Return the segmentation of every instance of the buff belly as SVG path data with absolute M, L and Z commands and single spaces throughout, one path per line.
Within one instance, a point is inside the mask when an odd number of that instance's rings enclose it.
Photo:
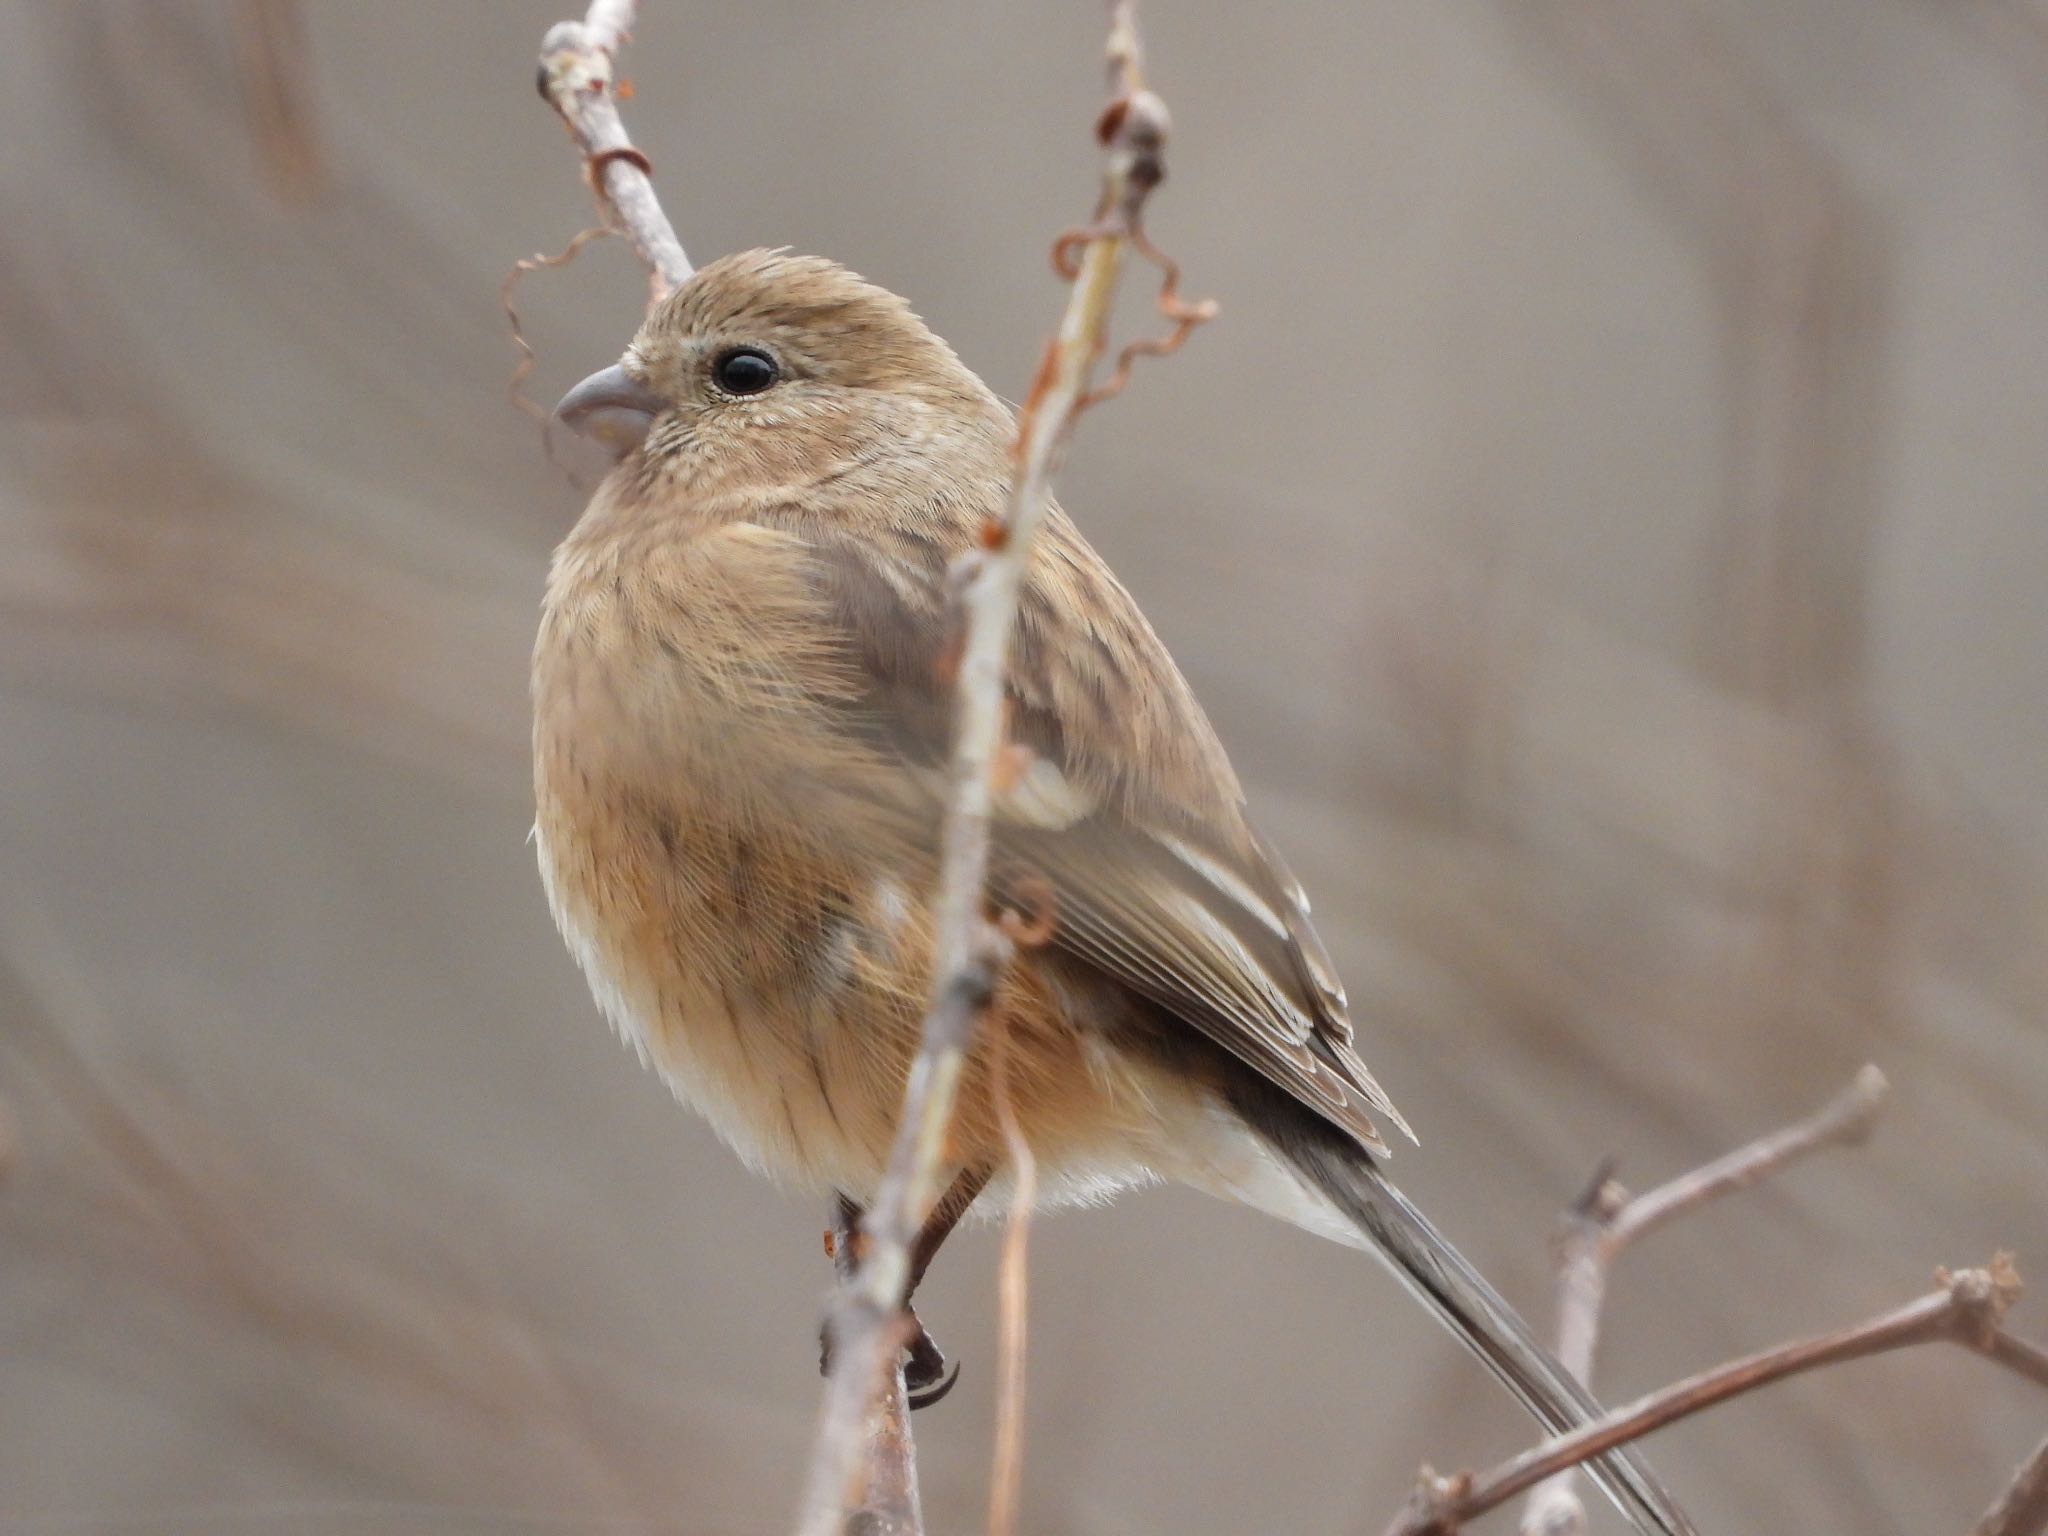
M 836 932 L 821 934 L 814 917 L 793 921 L 791 934 L 752 932 L 744 944 L 706 945 L 687 893 L 652 891 L 625 866 L 603 868 L 584 847 L 559 848 L 544 824 L 536 829 L 540 868 L 555 920 L 612 1027 L 751 1167 L 797 1189 L 871 1193 L 886 1163 L 920 1026 L 925 968 L 921 918 L 894 882 L 876 882 Z M 1041 1022 L 1023 1034 L 1020 982 L 1007 983 L 990 1027 L 1013 1029 L 1003 1082 L 1011 1108 L 1038 1158 L 1048 1200 L 1088 1199 L 1152 1177 L 1149 1156 L 1161 1142 L 1162 1112 L 1182 1091 L 1110 1050 L 1093 1032 Z M 956 1163 L 1008 1161 L 986 1042 L 963 1077 L 952 1149 Z M 780 973 L 760 975 L 732 958 L 745 951 L 781 959 Z M 757 922 L 775 928 L 775 915 L 762 912 Z M 1042 1020 L 1053 1012 L 1036 1006 L 1028 1014 Z
M 924 945 L 899 887 L 877 886 L 853 929 L 836 941 L 823 984 L 778 985 L 690 964 L 689 924 L 607 887 L 588 855 L 557 857 L 546 830 L 535 828 L 541 873 L 556 921 L 612 1027 L 747 1164 L 788 1187 L 810 1193 L 839 1190 L 868 1199 L 882 1176 L 919 1030 Z M 1321 1235 L 1357 1247 L 1359 1234 L 1208 1092 L 1111 1048 L 1095 1030 L 1058 1024 L 1023 1028 L 1024 1018 L 1060 1017 L 1059 1010 L 1016 1008 L 1015 981 L 1006 985 L 962 1082 L 952 1144 L 955 1163 L 1008 1164 L 987 1035 L 1008 1028 L 1003 1075 L 1005 1094 L 1037 1161 L 1039 1200 L 1048 1205 L 1096 1202 L 1132 1185 L 1169 1179 L 1267 1212 Z M 1009 1179 L 1000 1174 L 982 1208 L 1002 1210 Z

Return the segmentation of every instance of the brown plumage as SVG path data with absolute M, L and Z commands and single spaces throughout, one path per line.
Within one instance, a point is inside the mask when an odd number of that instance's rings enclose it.
M 751 252 L 708 268 L 648 321 L 628 364 L 669 405 L 558 553 L 535 663 L 540 834 L 560 914 L 627 1004 L 614 1018 L 751 1159 L 786 1178 L 866 1193 L 880 1173 L 916 1034 L 927 972 L 926 918 L 949 708 L 942 664 L 946 567 L 1007 500 L 1009 413 L 899 299 L 819 260 Z M 1393 1113 L 1352 1047 L 1342 999 L 1292 882 L 1245 824 L 1238 781 L 1191 692 L 1135 604 L 1062 512 L 1053 513 L 1022 602 L 1011 682 L 1012 787 L 997 800 L 998 870 L 1055 882 L 1065 988 L 1119 982 L 1179 1017 L 1378 1150 L 1368 1108 Z M 998 1013 L 1054 1055 L 1019 1048 L 1014 1092 L 1024 1130 L 1055 1173 L 1081 1161 L 1092 1181 L 1149 1115 L 1162 1086 L 1099 1047 L 1143 1021 L 1077 1018 L 1052 1002 L 1044 966 L 1022 965 L 1008 984 Z M 755 397 L 725 396 L 708 379 L 720 349 L 744 343 L 771 353 L 781 378 Z M 970 1072 L 960 1132 L 960 1159 L 1000 1158 L 982 1050 Z
M 1011 414 L 899 298 L 817 258 L 754 251 L 710 265 L 655 310 L 623 360 L 564 400 L 564 419 L 620 448 L 621 459 L 555 557 L 534 662 L 537 829 L 543 875 L 558 920 L 611 1020 L 750 1162 L 790 1182 L 868 1197 L 880 1178 L 921 1016 L 948 721 L 946 568 L 1006 502 Z M 1179 1179 L 1383 1253 L 1550 1420 L 1576 1417 L 1583 1407 L 1490 1293 L 1376 1174 L 1380 1122 L 1407 1129 L 1356 1053 L 1344 998 L 1293 878 L 1246 821 L 1240 786 L 1200 706 L 1135 603 L 1063 513 L 1052 511 L 1022 597 L 1009 677 L 1008 752 L 996 800 L 994 880 L 1048 879 L 1057 895 L 1055 938 L 1010 967 L 990 1027 L 1006 1035 L 1009 1094 L 1055 1195 L 1082 1196 L 1155 1176 Z M 970 1063 L 951 1151 L 961 1168 L 1003 1162 L 983 1046 Z

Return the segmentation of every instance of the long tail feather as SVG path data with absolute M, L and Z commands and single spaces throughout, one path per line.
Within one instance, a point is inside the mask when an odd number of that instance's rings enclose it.
M 1601 1407 L 1530 1332 L 1520 1317 L 1379 1170 L 1365 1151 L 1323 1143 L 1285 1146 L 1286 1156 L 1358 1227 L 1401 1279 L 1552 1433 L 1568 1431 L 1600 1415 Z M 1633 1446 L 1625 1446 L 1588 1465 L 1588 1471 L 1637 1531 L 1647 1536 L 1694 1536 L 1693 1526 Z

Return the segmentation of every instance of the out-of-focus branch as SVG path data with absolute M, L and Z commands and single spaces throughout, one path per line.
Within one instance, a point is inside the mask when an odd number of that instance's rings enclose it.
M 1387 1536 L 1445 1536 L 1526 1490 L 1530 1494 L 1521 1523 L 1522 1536 L 1580 1536 L 1586 1514 L 1573 1488 L 1574 1468 L 1620 1445 L 1734 1397 L 1796 1374 L 1873 1354 L 1930 1342 L 1958 1343 L 2048 1388 L 2048 1351 L 2005 1331 L 2002 1319 L 2021 1291 L 2010 1257 L 2001 1253 L 1984 1269 L 1938 1274 L 1939 1290 L 1906 1305 L 1831 1334 L 1788 1342 L 1675 1383 L 1517 1456 L 1483 1475 L 1441 1478 L 1429 1470 Z M 1818 1150 L 1859 1142 L 1867 1135 L 1889 1091 L 1879 1069 L 1867 1065 L 1848 1086 L 1813 1115 L 1634 1198 L 1603 1168 L 1568 1214 L 1559 1241 L 1559 1356 L 1582 1383 L 1589 1383 L 1609 1268 L 1629 1245 L 1657 1227 L 1723 1196 L 1752 1186 Z M 2037 1536 L 2048 1515 L 2048 1446 L 2042 1447 L 1980 1524 L 1978 1536 Z
M 1008 1037 L 999 1031 L 992 1040 L 992 1098 L 1008 1151 L 1014 1182 L 999 1272 L 999 1354 L 995 1445 L 991 1468 L 988 1525 L 989 1536 L 1013 1536 L 1020 1499 L 1024 1429 L 1025 1373 L 1028 1309 L 1028 1245 L 1031 1214 L 1037 1191 L 1036 1160 L 1016 1118 L 1008 1087 Z
M 1867 1064 L 1847 1088 L 1805 1120 L 1755 1141 L 1644 1194 L 1632 1197 L 1611 1175 L 1611 1166 L 1603 1166 L 1565 1217 L 1558 1239 L 1558 1358 L 1583 1385 L 1590 1385 L 1609 1267 L 1632 1242 L 1679 1215 L 1754 1184 L 1825 1147 L 1858 1143 L 1868 1135 L 1889 1089 L 1880 1069 Z M 1522 1536 L 1576 1536 L 1585 1530 L 1585 1510 L 1575 1491 L 1576 1474 L 1568 1467 L 1532 1490 L 1520 1524 Z
M 306 1180 L 287 1157 L 251 1163 L 248 1148 L 216 1134 L 213 1121 L 170 1099 L 143 1100 L 100 1069 L 79 1041 L 109 1032 L 106 1009 L 58 923 L 26 894 L 11 891 L 0 896 L 0 1034 L 22 1088 L 38 1088 L 84 1132 L 98 1161 L 112 1176 L 141 1248 L 121 1251 L 121 1274 L 148 1282 L 159 1301 L 177 1294 L 229 1313 L 298 1357 L 319 1378 L 360 1375 L 415 1426 L 420 1412 L 444 1413 L 495 1443 L 547 1447 L 596 1510 L 639 1524 L 647 1517 L 611 1444 L 560 1372 L 554 1344 L 535 1332 L 502 1296 L 451 1269 L 393 1265 L 334 1188 Z M 75 1224 L 61 1230 L 67 1263 L 92 1264 L 96 1242 Z M 475 1216 L 474 1190 L 460 1208 Z
M 1143 84 L 1133 4 L 1112 6 L 1108 61 L 1112 100 L 1097 125 L 1107 162 L 1093 224 L 1056 244 L 1056 261 L 1081 244 L 1065 311 L 1020 414 L 1013 454 L 1012 490 L 1005 518 L 984 530 L 983 549 L 957 565 L 954 575 L 964 620 L 935 921 L 930 1001 L 886 1177 L 866 1217 L 862 1259 L 855 1277 L 839 1289 L 829 1320 L 834 1355 L 800 1522 L 804 1536 L 824 1536 L 838 1528 L 859 1469 L 859 1453 L 880 1385 L 901 1343 L 913 1241 L 942 1184 L 944 1143 L 966 1057 L 1008 954 L 1009 942 L 983 916 L 993 764 L 1002 744 L 1003 699 L 1010 632 L 1035 539 L 1050 507 L 1050 477 L 1105 346 L 1115 286 L 1129 247 L 1147 251 L 1140 220 L 1145 199 L 1163 177 L 1168 118 L 1164 103 Z
M 1997 1342 L 2006 1338 L 2002 1319 L 2022 1289 L 2010 1256 L 1998 1253 L 1987 1268 L 1937 1273 L 1938 1289 L 1903 1306 L 1832 1333 L 1784 1343 L 1689 1377 L 1617 1408 L 1570 1433 L 1554 1437 L 1482 1474 L 1442 1478 L 1427 1470 L 1408 1505 L 1387 1529 L 1387 1536 L 1452 1536 L 1460 1527 L 1562 1471 L 1720 1403 L 1797 1374 L 1872 1355 L 1933 1342 L 1956 1343 L 2004 1364 L 2013 1365 Z M 2013 1364 L 2021 1375 L 2032 1371 Z
M 692 266 L 653 189 L 650 160 L 630 141 L 618 109 L 614 66 L 617 55 L 630 33 L 636 8 L 634 0 L 593 0 L 583 20 L 560 21 L 547 32 L 541 47 L 538 82 L 541 95 L 556 110 L 583 154 L 586 174 L 608 219 L 626 235 L 650 273 L 650 305 L 693 275 Z
M 8 1102 L 0 1098 L 0 1184 L 4 1184 L 14 1171 L 20 1148 L 20 1131 L 18 1121 Z
M 2048 1529 L 2048 1438 L 2044 1440 L 2016 1472 L 2013 1480 L 1973 1528 L 1972 1536 L 2038 1536 Z
M 530 738 L 523 683 L 496 660 L 531 641 L 531 608 L 512 546 L 459 530 L 427 530 L 424 518 L 388 526 L 324 527 L 318 518 L 156 435 L 95 422 L 8 439 L 0 508 L 0 679 L 6 686 L 204 719 L 222 708 L 251 712 L 286 729 L 365 749 L 456 783 L 500 791 L 518 772 Z M 466 572 L 459 584 L 445 575 L 452 559 Z
M 238 76 L 251 129 L 266 174 L 280 197 L 289 201 L 305 200 L 319 191 L 324 179 L 318 138 L 312 122 L 303 20 L 297 0 L 242 0 L 236 27 Z
M 1625 1199 L 1611 1220 L 1606 1222 L 1600 1240 L 1604 1258 L 1610 1263 L 1623 1249 L 1661 1224 L 1722 1196 L 1745 1189 L 1816 1152 L 1833 1146 L 1856 1145 L 1867 1137 L 1889 1093 L 1888 1080 L 1875 1064 L 1866 1064 L 1847 1087 L 1807 1119 L 1751 1143 L 1644 1194 Z
M 2048 1349 L 2021 1337 L 2000 1331 L 1975 1346 L 1988 1357 L 2009 1370 L 2048 1389 Z

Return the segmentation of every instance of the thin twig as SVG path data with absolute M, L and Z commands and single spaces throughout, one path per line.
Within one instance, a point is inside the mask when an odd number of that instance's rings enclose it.
M 1889 1089 L 1880 1069 L 1866 1064 L 1847 1087 L 1806 1119 L 1766 1136 L 1641 1195 L 1632 1196 L 1612 1177 L 1612 1162 L 1601 1165 L 1587 1189 L 1566 1214 L 1558 1239 L 1558 1358 L 1582 1385 L 1590 1386 L 1609 1269 L 1630 1244 L 1679 1215 L 1749 1186 L 1826 1147 L 1858 1143 L 1868 1135 Z M 1576 1472 L 1569 1467 L 1532 1489 L 1520 1522 L 1521 1536 L 1576 1536 L 1585 1529 L 1585 1510 L 1576 1490 Z
M 1011 628 L 1033 543 L 1050 505 L 1050 476 L 1104 347 L 1114 290 L 1126 249 L 1140 231 L 1144 199 L 1162 178 L 1167 110 L 1141 82 L 1133 7 L 1127 0 L 1112 7 L 1109 65 L 1113 99 L 1097 127 L 1106 155 L 1102 191 L 1057 334 L 1046 350 L 1020 415 L 1013 452 L 1013 486 L 1005 519 L 984 530 L 983 547 L 955 569 L 966 623 L 957 676 L 954 731 L 934 915 L 933 973 L 921 1045 L 910 1072 L 889 1169 L 865 1220 L 862 1259 L 853 1283 L 840 1287 L 831 1315 L 834 1368 L 829 1380 L 799 1525 L 804 1536 L 827 1536 L 838 1524 L 874 1393 L 897 1347 L 914 1237 L 941 1184 L 944 1145 L 965 1060 L 1010 945 L 982 915 L 990 835 L 991 769 L 1002 744 L 1004 686 Z
M 1982 1343 L 1981 1351 L 2000 1365 L 2048 1389 L 2048 1350 L 2026 1339 L 2002 1331 Z
M 556 1439 L 594 1495 L 623 1515 L 640 1513 L 615 1454 L 576 1405 L 552 1352 L 498 1292 L 437 1264 L 434 1274 L 377 1260 L 370 1228 L 351 1226 L 335 1188 L 303 1182 L 288 1163 L 254 1165 L 188 1105 L 140 1098 L 99 1067 L 79 1041 L 110 1033 L 110 1019 L 86 969 L 52 916 L 29 896 L 0 894 L 0 1043 L 18 1050 L 29 1076 L 86 1135 L 88 1146 L 106 1165 L 145 1245 L 139 1255 L 151 1285 L 230 1312 L 320 1373 L 358 1372 L 386 1399 L 453 1410 L 496 1439 Z
M 1036 1161 L 1014 1112 L 1008 1086 L 1008 1032 L 998 1029 L 991 1041 L 991 1095 L 1015 1179 L 999 1269 L 999 1346 L 995 1443 L 991 1474 L 988 1536 L 1014 1536 L 1019 1505 L 1023 1456 L 1028 1310 L 1028 1245 L 1031 1213 L 1036 1199 Z
M 882 1391 L 869 1418 L 862 1464 L 865 1469 L 865 1493 L 859 1504 L 849 1510 L 844 1527 L 849 1536 L 921 1536 L 922 1526 L 918 1478 L 904 1365 L 899 1354 L 891 1370 L 885 1374 Z
M 866 1438 L 860 1462 L 865 1477 L 858 1498 L 850 1501 L 843 1529 L 852 1536 L 922 1536 L 921 1506 L 906 1381 L 899 1347 L 894 1370 L 886 1375 L 866 1426 Z M 857 1267 L 860 1239 L 857 1229 L 857 1210 L 842 1198 L 835 1203 L 829 1250 L 841 1281 L 849 1280 Z
M 2009 1485 L 1973 1528 L 1972 1536 L 2040 1536 L 2048 1527 L 2048 1438 L 2044 1440 L 2017 1470 Z
M 990 1002 L 1006 953 L 996 942 L 983 943 L 955 974 L 925 1018 L 919 1053 L 913 1063 L 889 1167 L 856 1244 L 839 1247 L 860 1254 L 856 1268 L 838 1287 L 827 1319 L 831 1364 L 799 1525 L 804 1536 L 828 1536 L 841 1526 L 842 1512 L 855 1507 L 863 1447 L 871 1418 L 888 1407 L 876 1399 L 910 1331 L 903 1305 L 911 1270 L 910 1247 L 932 1201 L 928 1192 L 941 1157 L 960 1066 L 980 1014 Z M 981 936 L 992 941 L 999 937 L 984 923 Z
M 655 193 L 648 157 L 631 142 L 618 111 L 614 67 L 616 56 L 630 34 L 636 7 L 633 0 L 593 0 L 583 21 L 560 21 L 543 37 L 537 87 L 562 120 L 584 156 L 585 172 L 607 223 L 616 225 L 629 239 L 649 273 L 650 306 L 692 276 L 692 266 Z
M 1938 1289 L 1903 1306 L 1836 1332 L 1784 1343 L 1690 1377 L 1614 1409 L 1574 1431 L 1553 1438 L 1480 1475 L 1462 1474 L 1445 1480 L 1427 1471 L 1404 1512 L 1388 1527 L 1387 1536 L 1453 1536 L 1460 1526 L 1508 1501 L 1548 1477 L 1727 1400 L 1797 1374 L 1868 1356 L 1937 1341 L 1958 1344 L 2005 1364 L 1995 1342 L 2004 1336 L 2002 1318 L 2022 1288 L 2009 1255 L 1997 1254 L 1987 1268 L 1937 1273 Z
M 242 0 L 236 32 L 238 73 L 245 109 L 267 175 L 274 190 L 287 201 L 303 201 L 320 191 L 324 179 L 321 154 L 311 108 L 303 19 L 297 0 Z
M 1627 1201 L 1607 1228 L 1602 1242 L 1609 1262 L 1632 1242 L 1682 1213 L 1712 1200 L 1749 1187 L 1806 1156 L 1832 1146 L 1857 1144 L 1868 1135 L 1890 1089 L 1884 1073 L 1873 1064 L 1864 1066 L 1848 1086 L 1808 1119 L 1754 1142 L 1696 1170 Z

